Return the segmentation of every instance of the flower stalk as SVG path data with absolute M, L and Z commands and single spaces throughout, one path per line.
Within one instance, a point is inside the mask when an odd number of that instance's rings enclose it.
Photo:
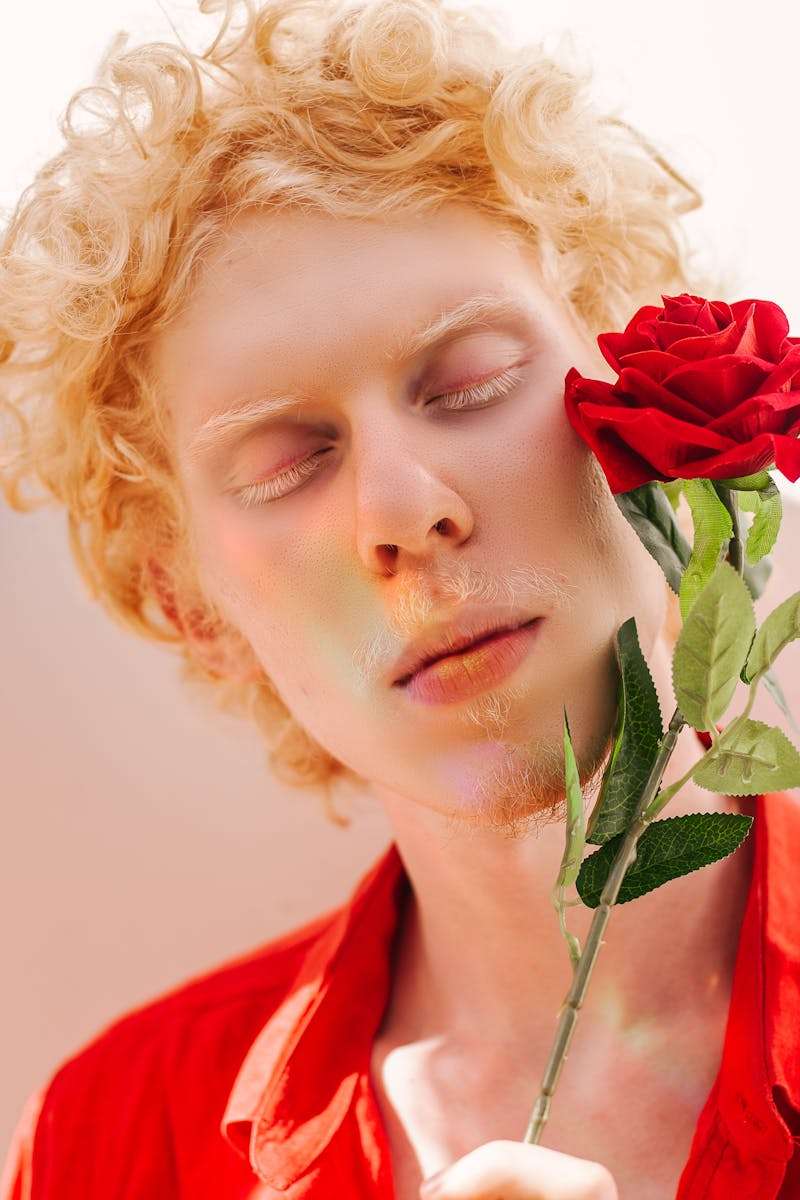
M 640 799 L 636 815 L 624 838 L 604 887 L 588 933 L 584 949 L 574 971 L 572 984 L 561 1008 L 557 1032 L 545 1070 L 540 1092 L 533 1109 L 523 1141 L 537 1144 L 549 1115 L 550 1106 L 575 1028 L 579 1011 L 583 1003 L 605 930 L 627 869 L 635 858 L 637 841 L 650 821 L 644 811 L 654 798 L 665 769 L 677 741 L 678 735 L 685 722 L 680 710 L 676 707 L 662 742 L 650 776 Z
M 552 1100 L 565 1061 L 613 906 L 616 902 L 626 872 L 635 859 L 637 843 L 647 827 L 668 801 L 690 778 L 694 768 L 661 794 L 658 789 L 681 729 L 686 723 L 684 716 L 676 705 L 633 816 L 603 888 L 589 931 L 583 951 L 574 966 L 572 984 L 561 1007 L 556 1034 L 545 1069 L 539 1094 L 532 1110 L 523 1141 L 530 1144 L 538 1144 L 549 1115 Z M 742 575 L 743 561 L 736 498 L 729 489 L 720 486 L 719 495 L 732 519 L 732 532 L 728 547 L 728 562 Z M 747 713 L 752 703 L 753 693 L 752 688 Z M 712 736 L 716 743 L 717 733 L 712 730 Z

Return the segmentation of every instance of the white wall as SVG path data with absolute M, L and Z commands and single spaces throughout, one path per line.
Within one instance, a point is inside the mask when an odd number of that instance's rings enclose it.
M 118 1012 L 340 901 L 389 836 L 380 815 L 362 804 L 349 832 L 326 825 L 313 799 L 283 790 L 263 773 L 261 745 L 254 732 L 191 707 L 176 678 L 176 662 L 163 651 L 125 636 L 86 597 L 67 551 L 64 518 L 59 512 L 20 517 L 0 506 L 0 659 L 0 746 L 3 835 L 0 839 L 0 934 L 6 971 L 0 1027 L 0 1158 L 23 1098 L 67 1054 Z M 602 65 L 601 87 L 626 116 L 662 142 L 669 158 L 697 181 L 708 205 L 687 220 L 712 253 L 740 273 L 739 295 L 776 299 L 800 333 L 800 282 L 795 226 L 798 168 L 794 146 L 797 106 L 792 87 L 800 22 L 797 11 L 775 1 L 759 4 L 757 19 L 732 20 L 729 2 L 673 0 L 667 9 L 620 0 L 609 6 L 571 0 L 526 2 L 512 10 L 522 35 L 573 28 L 585 52 Z M 1 206 L 8 209 L 35 169 L 58 145 L 55 123 L 71 92 L 90 80 L 94 63 L 117 27 L 161 40 L 173 36 L 157 0 L 82 0 L 80 5 L 43 0 L 7 11 L 0 40 Z M 780 562 L 769 607 L 800 584 L 792 554 Z M 188 0 L 169 9 L 188 36 Z M 790 541 L 797 545 L 800 507 L 791 508 Z M 779 481 L 788 498 L 800 497 L 800 486 Z M 760 718 L 778 724 L 777 713 L 768 703 Z M 797 655 L 787 662 L 793 678 L 800 678 Z

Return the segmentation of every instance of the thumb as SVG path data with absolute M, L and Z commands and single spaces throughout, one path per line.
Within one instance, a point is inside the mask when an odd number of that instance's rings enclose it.
M 443 1181 L 448 1168 L 442 1168 L 433 1174 L 425 1178 L 420 1187 L 420 1197 L 424 1200 L 433 1199 L 438 1184 Z

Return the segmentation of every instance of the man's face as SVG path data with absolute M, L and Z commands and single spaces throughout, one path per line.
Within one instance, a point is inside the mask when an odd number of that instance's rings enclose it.
M 563 378 L 571 365 L 596 378 L 609 368 L 542 284 L 531 252 L 503 237 L 499 225 L 464 204 L 448 204 L 433 215 L 384 222 L 287 212 L 242 214 L 207 259 L 183 312 L 153 345 L 153 364 L 174 423 L 175 450 L 197 544 L 201 581 L 231 623 L 243 633 L 289 709 L 316 740 L 381 793 L 400 797 L 467 822 L 501 827 L 554 805 L 563 793 L 562 708 L 565 704 L 583 780 L 595 775 L 607 752 L 617 704 L 613 636 L 627 616 L 635 615 L 645 654 L 658 634 L 664 614 L 664 579 L 615 506 L 592 456 L 566 420 Z M 387 681 L 387 672 L 408 639 L 430 623 L 475 602 L 513 604 L 521 614 L 544 617 L 525 657 L 504 681 L 457 703 L 424 705 Z M 510 296 L 523 311 L 460 329 L 422 348 L 410 342 L 418 331 L 472 297 Z M 297 400 L 255 428 L 199 430 L 237 404 L 276 395 Z M 448 412 L 453 399 L 473 406 Z

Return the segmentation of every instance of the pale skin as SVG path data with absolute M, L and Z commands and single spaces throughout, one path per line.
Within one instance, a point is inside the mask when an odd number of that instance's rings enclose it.
M 439 1197 L 543 1200 L 661 1200 L 676 1187 L 694 1127 L 718 1067 L 750 864 L 748 844 L 731 857 L 618 908 L 613 915 L 541 1146 L 521 1142 L 570 978 L 569 959 L 549 897 L 563 851 L 562 703 L 566 705 L 588 807 L 607 757 L 615 714 L 614 634 L 632 614 L 667 722 L 674 709 L 664 576 L 630 529 L 563 411 L 563 379 L 569 367 L 611 380 L 610 369 L 542 279 L 532 251 L 501 237 L 496 222 L 459 203 L 431 214 L 387 222 L 285 212 L 242 214 L 206 260 L 183 312 L 153 343 L 153 365 L 173 419 L 176 456 L 192 521 L 203 584 L 250 646 L 297 720 L 323 745 L 366 780 L 386 813 L 412 884 L 412 899 L 400 927 L 392 993 L 373 1051 L 372 1078 L 391 1148 L 397 1200 L 415 1200 L 424 1177 L 457 1163 Z M 544 619 L 534 650 L 505 682 L 470 701 L 428 708 L 411 703 L 384 678 L 391 662 L 432 613 L 496 597 Z M 299 393 L 300 403 L 237 447 L 190 455 L 189 446 L 202 425 L 243 397 L 268 393 Z M 501 290 L 523 302 L 526 318 L 474 327 L 408 356 L 392 357 L 399 340 L 471 296 Z M 445 412 L 427 402 L 512 371 L 514 386 L 473 411 Z M 275 486 L 277 498 L 247 508 L 233 493 L 321 451 L 310 474 Z M 688 785 L 664 813 L 749 811 L 741 802 Z M 665 784 L 681 777 L 702 751 L 687 726 L 666 769 Z M 583 943 L 593 912 L 579 905 L 568 910 L 568 925 Z

